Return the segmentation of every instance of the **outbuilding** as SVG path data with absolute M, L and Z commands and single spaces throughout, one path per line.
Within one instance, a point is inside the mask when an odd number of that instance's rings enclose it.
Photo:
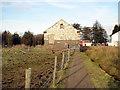
M 111 39 L 111 42 L 112 46 L 120 46 L 120 31 L 119 31 L 114 34 L 110 35 Z
M 78 44 L 78 43 L 80 39 L 80 31 L 76 29 L 71 25 L 67 23 L 67 22 L 62 19 L 56 23 L 52 26 L 46 30 L 44 32 L 44 45 L 49 49 L 54 49 L 56 50 L 69 48 L 68 47 L 69 44 L 69 47 L 74 46 L 72 45 Z

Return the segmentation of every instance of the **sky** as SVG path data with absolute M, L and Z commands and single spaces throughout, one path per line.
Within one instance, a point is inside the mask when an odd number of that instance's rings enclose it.
M 62 19 L 69 23 L 69 24 L 78 23 L 83 27 L 85 26 L 92 27 L 96 20 L 98 21 L 107 32 L 108 35 L 110 35 L 116 23 L 117 25 L 118 23 L 118 1 L 120 0 L 1 0 L 0 5 L 1 9 L 0 7 L 0 30 L 4 31 L 5 30 L 9 31 L 13 34 L 15 32 L 16 32 L 21 35 L 23 35 L 25 31 L 30 31 L 34 34 L 42 34 L 46 29 L 50 27 L 61 19 Z

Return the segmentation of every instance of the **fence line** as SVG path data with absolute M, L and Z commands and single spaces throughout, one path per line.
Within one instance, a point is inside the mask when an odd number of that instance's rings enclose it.
M 48 75 L 51 74 L 48 79 L 49 80 L 45 80 L 44 84 L 38 87 L 42 87 L 45 88 L 46 86 L 48 87 L 47 88 L 52 85 L 53 88 L 55 88 L 56 84 L 57 71 L 61 71 L 61 70 L 65 69 L 70 59 L 71 52 L 75 52 L 75 49 L 77 48 L 69 48 L 71 49 L 67 49 L 60 51 L 59 51 L 56 53 L 62 52 L 62 57 L 61 61 L 60 70 L 57 70 L 57 67 L 59 63 L 57 62 L 59 61 L 57 56 L 55 56 L 54 69 L 52 73 L 51 68 L 52 68 L 54 67 L 51 67 L 51 64 L 50 67 L 45 68 L 44 71 L 43 71 L 36 75 L 36 77 L 34 78 L 37 78 L 32 81 L 31 78 L 31 69 L 29 68 L 30 69 L 26 69 L 26 78 L 24 79 L 26 79 L 24 83 L 25 85 L 25 89 L 26 88 L 33 88 L 38 84 L 41 82 L 41 77 L 39 80 L 39 75 L 43 74 L 43 76 L 45 72 L 48 72 L 47 76 Z M 49 85 L 49 81 L 51 85 L 48 86 L 47 85 L 47 82 Z M 48 69 L 50 69 L 49 73 L 48 71 Z M 34 83 L 32 86 L 31 83 Z M 22 86 L 19 88 L 24 87 L 24 86 L 23 86 Z M 35 80 L 35 84 L 34 82 Z

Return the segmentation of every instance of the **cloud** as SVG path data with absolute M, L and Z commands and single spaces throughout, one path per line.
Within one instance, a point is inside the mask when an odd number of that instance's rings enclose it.
M 2 7 L 8 7 L 8 8 L 11 7 L 15 9 L 29 9 L 30 8 L 30 5 L 29 2 L 27 2 L 27 0 L 26 0 L 26 2 L 24 2 L 22 0 L 21 1 L 19 0 L 19 2 L 16 1 L 16 0 L 13 1 L 13 0 L 2 0 Z M 14 2 L 15 1 L 15 2 Z
M 53 2 L 52 2 L 49 0 L 45 0 L 45 2 L 49 4 L 50 5 L 51 5 L 62 8 L 66 8 L 71 9 L 76 7 L 76 6 L 64 4 L 60 2 L 55 2 L 57 0 L 52 0 Z
M 93 10 L 94 12 L 91 12 L 92 10 L 90 10 L 88 9 L 86 10 L 87 12 L 85 13 L 85 10 L 83 14 L 80 13 L 80 14 L 77 13 L 78 17 L 74 17 L 73 20 L 70 20 L 71 18 L 68 17 L 68 20 L 69 22 L 68 23 L 72 22 L 71 22 L 76 20 L 76 21 L 79 20 L 79 19 L 77 19 L 79 16 L 80 20 L 82 20 L 82 18 L 81 17 L 83 17 L 83 21 L 79 21 L 80 23 L 84 25 L 87 25 L 87 26 L 92 26 L 95 21 L 95 20 L 98 20 L 101 23 L 101 25 L 103 25 L 103 26 L 107 30 L 108 34 L 111 34 L 112 29 L 117 22 L 117 20 L 115 20 L 117 16 L 114 15 L 115 13 L 109 12 L 112 11 L 109 9 L 109 7 L 107 8 L 102 6 L 102 7 L 101 6 L 100 7 L 99 6 L 98 7 L 96 6 L 95 8 L 94 6 L 90 6 L 90 9 L 95 9 Z M 31 8 L 32 5 L 39 5 L 39 4 L 42 4 L 40 2 L 46 3 L 45 4 L 48 3 L 49 5 L 52 5 L 57 7 L 60 7 L 61 8 L 73 9 L 73 8 L 76 8 L 76 6 L 71 5 L 70 4 L 68 5 L 68 3 L 65 4 L 64 2 L 67 2 L 70 1 L 70 2 L 82 2 L 83 1 L 83 2 L 98 2 L 101 1 L 102 2 L 103 1 L 104 2 L 108 1 L 108 2 L 112 2 L 113 0 L 109 0 L 109 1 L 108 0 L 104 0 L 104 1 L 103 0 L 102 1 L 100 0 L 97 1 L 97 0 L 92 0 L 90 1 L 90 0 L 64 0 L 64 1 L 63 0 L 44 0 L 44 1 L 43 0 L 25 0 L 23 1 L 23 0 L 16 0 L 15 4 L 12 5 L 14 7 L 18 9 L 28 9 Z M 8 29 L 10 28 L 12 30 L 16 31 L 17 28 L 19 32 L 19 30 L 24 30 L 24 31 L 29 28 L 28 27 L 31 27 L 31 30 L 33 30 L 34 33 L 34 30 L 37 30 L 35 31 L 36 33 L 39 33 L 40 32 L 42 33 L 42 30 L 45 30 L 47 26 L 48 28 L 49 24 L 48 25 L 46 25 L 46 21 L 45 24 L 43 24 L 41 27 L 40 26 L 42 23 L 40 24 L 40 22 L 37 23 L 37 22 L 34 24 L 34 23 L 31 23 L 30 25 L 28 23 L 30 23 L 30 22 L 25 22 L 25 21 L 20 22 L 20 24 L 16 24 L 17 23 L 17 21 L 12 21 L 12 22 L 16 22 L 16 23 L 13 23 L 13 26 L 12 26 L 12 23 L 10 22 L 9 23 L 6 23 L 6 27 L 8 27 Z M 7 3 L 7 2 L 10 2 L 11 1 L 12 2 L 13 0 L 2 0 L 3 2 Z M 87 17 L 84 18 L 84 16 L 88 15 Z M 39 31 L 39 29 L 38 28 L 41 28 L 41 30 Z M 118 1 L 118 0 L 114 0 L 114 1 Z M 84 20 L 85 19 L 87 18 L 87 20 Z M 8 3 L 8 4 L 11 4 L 11 3 Z M 91 12 L 90 14 L 89 12 Z M 10 23 L 11 25 L 9 25 Z M 28 24 L 27 26 L 26 24 Z M 9 27 L 7 25 L 9 25 Z M 14 27 L 13 29 L 12 27 Z M 81 10 L 78 10 L 81 11 Z M 90 11 L 88 12 L 88 11 Z M 91 14 L 93 14 L 91 15 Z M 88 16 L 90 16 L 88 17 Z M 89 23 L 89 22 L 91 22 Z M 20 25 L 20 27 L 19 26 Z M 21 25 L 23 25 L 21 26 Z M 15 0 L 14 0 L 15 1 Z M 38 2 L 39 2 L 39 3 Z M 102 7 L 103 7 L 103 8 Z M 83 9 L 84 10 L 84 9 Z M 71 10 L 72 11 L 72 10 Z M 88 10 L 88 11 L 87 10 Z M 66 15 L 67 16 L 67 15 Z M 66 18 L 65 19 L 66 19 Z M 11 27 L 11 28 L 10 28 Z
M 46 1 L 53 2 L 119 2 L 119 0 L 1 0 L 1 2 L 7 2 L 5 3 L 10 2 L 42 2 Z
M 120 0 L 1 0 L 1 1 L 4 7 L 4 5 L 8 6 L 6 5 L 10 6 L 10 5 L 16 8 L 21 9 L 29 9 L 31 6 L 36 5 L 41 5 L 40 2 L 44 2 L 49 4 L 50 5 L 51 5 L 62 8 L 68 8 L 69 9 L 76 8 L 76 6 L 65 4 L 63 3 L 66 2 L 117 2 Z M 16 4 L 13 4 L 14 3 Z
M 41 2 L 45 3 L 49 3 L 47 4 L 55 6 L 57 7 L 66 8 L 75 8 L 75 6 L 71 5 L 64 4 L 60 2 L 57 1 L 59 0 L 50 0 L 52 1 L 48 0 L 33 0 L 35 1 L 31 0 L 2 0 L 3 5 L 10 5 L 10 4 L 15 8 L 24 9 L 28 9 L 32 6 L 37 5 L 42 5 Z
M 12 1 L 10 0 L 1 0 L 1 2 L 7 2 L 5 3 Z
M 7 5 L 11 4 L 10 0 L 1 0 L 2 4 L 5 5 L 3 4 Z
M 45 2 L 41 0 L 34 0 L 36 1 L 30 0 L 3 0 L 1 1 L 2 3 L 2 7 L 9 7 L 7 8 L 12 7 L 15 9 L 30 9 L 32 7 L 30 6 L 40 5 L 44 5 L 44 4 L 40 2 Z
M 27 3 L 19 2 L 21 3 L 16 3 L 12 6 L 16 9 L 30 9 L 30 5 Z

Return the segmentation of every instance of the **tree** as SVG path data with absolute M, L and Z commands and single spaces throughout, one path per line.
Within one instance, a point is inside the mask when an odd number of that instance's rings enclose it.
M 33 34 L 29 31 L 27 32 L 25 32 L 22 38 L 22 43 L 29 46 L 32 46 L 33 42 Z
M 16 33 L 15 32 L 12 36 L 12 41 L 14 45 L 21 44 L 21 40 L 20 36 Z
M 8 31 L 4 31 L 2 34 L 2 45 L 3 47 L 6 46 L 10 46 L 8 47 L 12 46 L 12 34 Z
M 2 45 L 3 47 L 8 44 L 7 39 L 7 31 L 4 31 L 2 34 Z
M 92 31 L 90 27 L 83 27 L 82 34 L 83 41 L 84 40 L 90 40 L 91 42 L 92 38 Z
M 120 31 L 120 25 L 119 23 L 118 31 Z
M 82 31 L 81 30 L 81 25 L 77 23 L 75 23 L 71 25 L 78 30 Z
M 118 25 L 115 25 L 113 31 L 112 30 L 112 35 L 119 31 L 120 29 L 120 25 L 118 28 Z
M 42 34 L 37 34 L 39 35 L 34 35 L 34 44 L 37 45 L 43 45 L 44 43 L 44 35 Z
M 80 33 L 80 39 L 82 39 L 82 26 L 80 24 L 76 23 L 72 24 L 72 26 L 78 30 L 80 30 L 76 32 L 79 33 Z
M 2 32 L 0 32 L 0 45 L 2 45 Z
M 92 41 L 93 39 L 95 43 L 100 43 L 107 42 L 107 34 L 105 30 L 105 29 L 102 28 L 101 24 L 97 21 L 93 24 L 92 35 Z

